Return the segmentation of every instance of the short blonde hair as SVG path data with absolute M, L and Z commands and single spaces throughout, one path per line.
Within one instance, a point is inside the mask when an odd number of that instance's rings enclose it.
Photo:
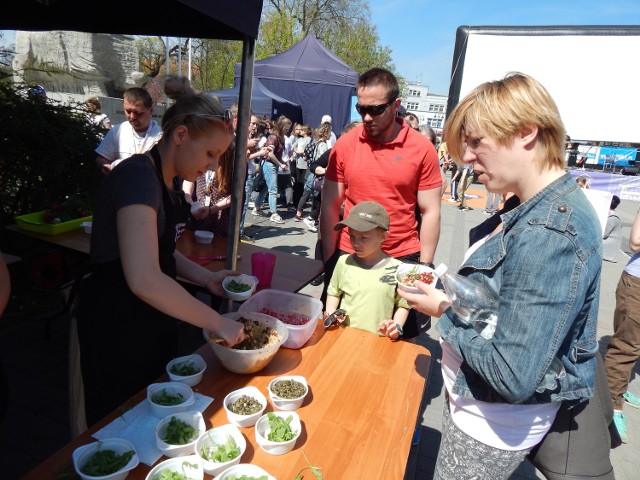
M 545 88 L 537 81 L 528 75 L 517 72 L 511 72 L 503 79 L 482 84 L 469 93 L 456 107 L 446 121 L 444 132 L 450 156 L 459 163 L 462 159 L 465 151 L 465 135 L 470 131 L 481 131 L 503 146 L 511 145 L 515 136 L 526 127 L 534 126 L 538 128 L 535 150 L 535 160 L 541 169 L 553 167 L 564 168 L 564 145 L 566 132 L 556 104 Z

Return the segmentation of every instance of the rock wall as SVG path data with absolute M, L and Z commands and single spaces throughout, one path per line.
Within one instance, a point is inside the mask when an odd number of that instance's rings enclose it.
M 29 84 L 37 83 L 44 86 L 49 97 L 63 101 L 82 101 L 91 96 L 121 97 L 123 91 L 130 87 L 141 86 L 145 78 L 139 67 L 139 57 L 133 36 L 63 31 L 48 31 L 44 32 L 16 31 L 15 47 L 16 53 L 12 66 L 17 73 L 15 80 Z

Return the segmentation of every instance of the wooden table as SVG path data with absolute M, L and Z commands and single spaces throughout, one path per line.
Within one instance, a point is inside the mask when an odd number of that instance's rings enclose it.
M 321 467 L 325 479 L 403 479 L 430 362 L 430 354 L 424 347 L 408 342 L 395 342 L 358 329 L 335 326 L 325 332 L 321 324 L 307 344 L 300 350 L 280 349 L 272 362 L 262 371 L 252 375 L 237 375 L 224 370 L 207 344 L 197 350 L 205 359 L 208 365 L 202 382 L 193 389 L 215 400 L 203 413 L 208 428 L 228 423 L 221 402 L 229 392 L 248 385 L 257 386 L 268 398 L 267 385 L 276 375 L 293 374 L 306 376 L 310 390 L 301 408 L 297 410 L 304 427 L 293 451 L 283 456 L 272 456 L 262 451 L 255 441 L 254 428 L 240 428 L 247 441 L 247 449 L 240 462 L 258 465 L 279 480 L 291 480 L 306 464 L 303 451 L 314 466 Z M 79 446 L 96 441 L 90 435 L 114 419 L 122 411 L 118 409 L 65 446 L 22 478 L 38 480 L 55 479 L 61 474 L 73 471 L 71 453 Z M 128 475 L 128 480 L 144 479 L 151 467 L 141 464 Z M 131 407 L 146 398 L 144 390 L 122 407 Z M 314 478 L 310 471 L 305 471 L 305 478 Z M 274 410 L 270 402 L 266 411 Z M 168 379 L 165 374 L 160 381 Z
M 268 252 L 276 255 L 276 263 L 271 288 L 291 292 L 297 292 L 323 272 L 323 263 L 317 260 L 272 249 L 266 249 L 249 243 L 239 242 L 238 253 L 241 257 L 236 267 L 241 273 L 251 274 L 251 254 L 258 252 Z M 88 255 L 90 251 L 90 235 L 85 234 L 83 230 L 76 230 L 56 235 L 45 235 L 34 232 L 21 230 L 15 225 L 8 225 L 7 229 L 60 247 L 77 251 Z M 187 257 L 193 257 L 222 256 L 226 255 L 227 238 L 215 237 L 211 244 L 203 245 L 195 242 L 193 232 L 186 229 L 177 243 L 177 250 Z M 218 271 L 224 269 L 225 261 L 212 261 L 203 266 L 211 271 Z

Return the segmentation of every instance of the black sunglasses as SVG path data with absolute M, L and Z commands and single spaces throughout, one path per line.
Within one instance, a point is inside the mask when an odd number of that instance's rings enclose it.
M 390 105 L 394 103 L 396 99 L 393 99 L 388 102 L 384 104 L 365 106 L 359 105 L 361 104 L 356 104 L 355 107 L 358 113 L 362 116 L 364 116 L 368 114 L 373 117 L 374 116 L 378 116 L 382 114 Z

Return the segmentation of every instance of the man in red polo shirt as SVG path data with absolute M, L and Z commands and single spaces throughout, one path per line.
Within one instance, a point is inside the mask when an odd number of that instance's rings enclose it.
M 331 151 L 322 194 L 320 230 L 325 271 L 325 286 L 329 282 L 337 258 L 344 253 L 354 253 L 346 230 L 334 231 L 334 225 L 339 221 L 340 207 L 344 203 L 344 217 L 354 205 L 363 201 L 375 201 L 383 205 L 390 215 L 389 235 L 381 248 L 389 255 L 404 261 L 431 264 L 440 234 L 440 196 L 442 183 L 437 154 L 434 147 L 428 139 L 408 126 L 397 114 L 401 103 L 397 79 L 390 71 L 374 67 L 360 76 L 357 86 L 357 108 L 364 124 L 342 135 Z M 405 337 L 414 337 L 419 333 L 414 323 L 405 330 Z M 419 232 L 416 214 L 416 207 L 422 218 Z

